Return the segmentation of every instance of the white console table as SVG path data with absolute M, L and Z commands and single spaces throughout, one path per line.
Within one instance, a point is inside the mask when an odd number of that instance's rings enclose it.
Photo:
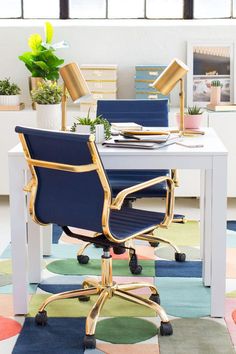
M 187 143 L 204 144 L 203 148 L 188 148 L 180 146 L 174 144 L 158 150 L 123 149 L 99 147 L 100 152 L 105 168 L 112 169 L 164 169 L 168 168 L 197 169 L 201 171 L 201 245 L 203 260 L 203 281 L 205 286 L 211 286 L 211 317 L 224 317 L 225 279 L 226 257 L 226 211 L 227 205 L 226 201 L 227 179 L 227 151 L 222 143 L 213 130 L 207 128 L 205 136 L 201 136 L 190 139 L 186 138 Z M 17 144 L 9 153 L 10 189 L 11 231 L 12 249 L 14 314 L 24 314 L 28 312 L 28 281 L 41 282 L 41 245 L 40 228 L 27 217 L 26 208 L 26 197 L 23 190 L 27 168 L 21 145 Z

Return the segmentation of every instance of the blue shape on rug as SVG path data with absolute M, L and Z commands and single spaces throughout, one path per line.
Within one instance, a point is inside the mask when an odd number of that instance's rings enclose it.
M 163 307 L 169 315 L 178 317 L 191 318 L 205 317 L 210 315 L 211 301 L 211 291 L 209 287 L 205 287 L 202 282 L 202 279 L 198 278 L 180 278 L 175 277 L 171 278 L 155 278 L 155 284 L 159 291 L 161 298 L 161 303 Z
M 81 289 L 83 288 L 81 284 L 39 284 L 38 287 L 42 290 L 49 293 L 56 294 L 62 292 L 74 290 Z
M 36 354 L 80 354 L 84 353 L 83 342 L 83 338 L 85 334 L 85 318 L 81 317 L 82 318 L 60 318 L 50 317 L 46 326 L 37 326 L 35 323 L 35 318 L 26 318 L 21 332 L 14 347 L 12 354 L 27 354 L 25 353 Z
M 231 230 L 236 231 L 236 221 L 234 220 L 229 220 L 231 221 L 227 221 L 227 229 Z
M 53 232 L 52 239 L 52 243 L 58 243 L 59 240 L 63 231 L 61 227 L 55 224 L 53 224 Z
M 190 261 L 180 262 L 172 261 L 158 260 L 156 261 L 155 262 L 155 275 L 158 277 L 182 277 L 201 278 L 202 276 L 202 261 Z

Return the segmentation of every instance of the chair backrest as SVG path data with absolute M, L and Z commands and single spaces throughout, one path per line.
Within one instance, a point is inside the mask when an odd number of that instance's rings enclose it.
M 20 137 L 28 163 L 37 183 L 36 193 L 34 203 L 34 212 L 37 221 L 44 224 L 51 223 L 55 223 L 61 226 L 72 226 L 92 230 L 98 232 L 102 232 L 102 220 L 105 196 L 104 185 L 106 190 L 106 201 L 111 199 L 111 191 L 97 151 L 96 146 L 89 135 L 80 135 L 73 133 L 58 132 L 20 127 L 16 127 L 16 131 Z M 55 169 L 58 165 L 60 169 Z
M 97 105 L 97 116 L 101 115 L 105 118 L 110 122 L 134 122 L 148 127 L 155 126 L 163 127 L 168 126 L 168 99 L 152 100 L 147 100 L 127 99 L 125 100 L 121 99 L 116 100 L 98 100 Z

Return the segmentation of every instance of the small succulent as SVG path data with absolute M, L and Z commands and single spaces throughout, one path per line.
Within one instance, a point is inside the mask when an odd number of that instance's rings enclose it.
M 32 99 L 35 102 L 39 104 L 56 104 L 60 103 L 62 98 L 63 92 L 63 90 L 62 86 L 58 85 L 56 82 L 46 81 L 47 82 L 39 83 L 37 88 L 31 91 Z
M 91 133 L 94 134 L 95 132 L 95 126 L 99 124 L 103 124 L 104 126 L 105 139 L 108 140 L 111 136 L 111 126 L 107 119 L 103 118 L 102 115 L 97 116 L 95 119 L 91 119 L 89 115 L 90 115 L 90 109 L 86 117 L 76 118 L 76 122 L 74 122 L 71 128 L 72 133 L 73 132 L 77 131 L 76 130 L 77 125 L 90 125 L 91 127 Z
M 218 80 L 212 80 L 211 83 L 211 87 L 222 87 L 223 86 L 221 82 Z
M 0 95 L 16 95 L 20 94 L 21 90 L 20 90 L 19 86 L 14 83 L 12 83 L 10 82 L 10 78 L 5 78 L 4 80 L 0 80 Z
M 201 110 L 201 108 L 196 106 L 197 105 L 190 107 L 190 106 L 188 107 L 187 112 L 188 115 L 199 115 L 203 113 Z

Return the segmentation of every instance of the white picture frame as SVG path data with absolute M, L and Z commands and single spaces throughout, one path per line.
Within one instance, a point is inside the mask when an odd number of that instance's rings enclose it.
M 191 106 L 195 105 L 201 107 L 206 107 L 209 102 L 210 104 L 210 84 L 212 80 L 218 80 L 222 83 L 221 100 L 222 103 L 231 103 L 235 102 L 234 77 L 235 68 L 234 57 L 235 46 L 233 41 L 209 41 L 200 40 L 196 41 L 187 42 L 187 64 L 189 67 L 189 71 L 187 75 L 187 106 Z

